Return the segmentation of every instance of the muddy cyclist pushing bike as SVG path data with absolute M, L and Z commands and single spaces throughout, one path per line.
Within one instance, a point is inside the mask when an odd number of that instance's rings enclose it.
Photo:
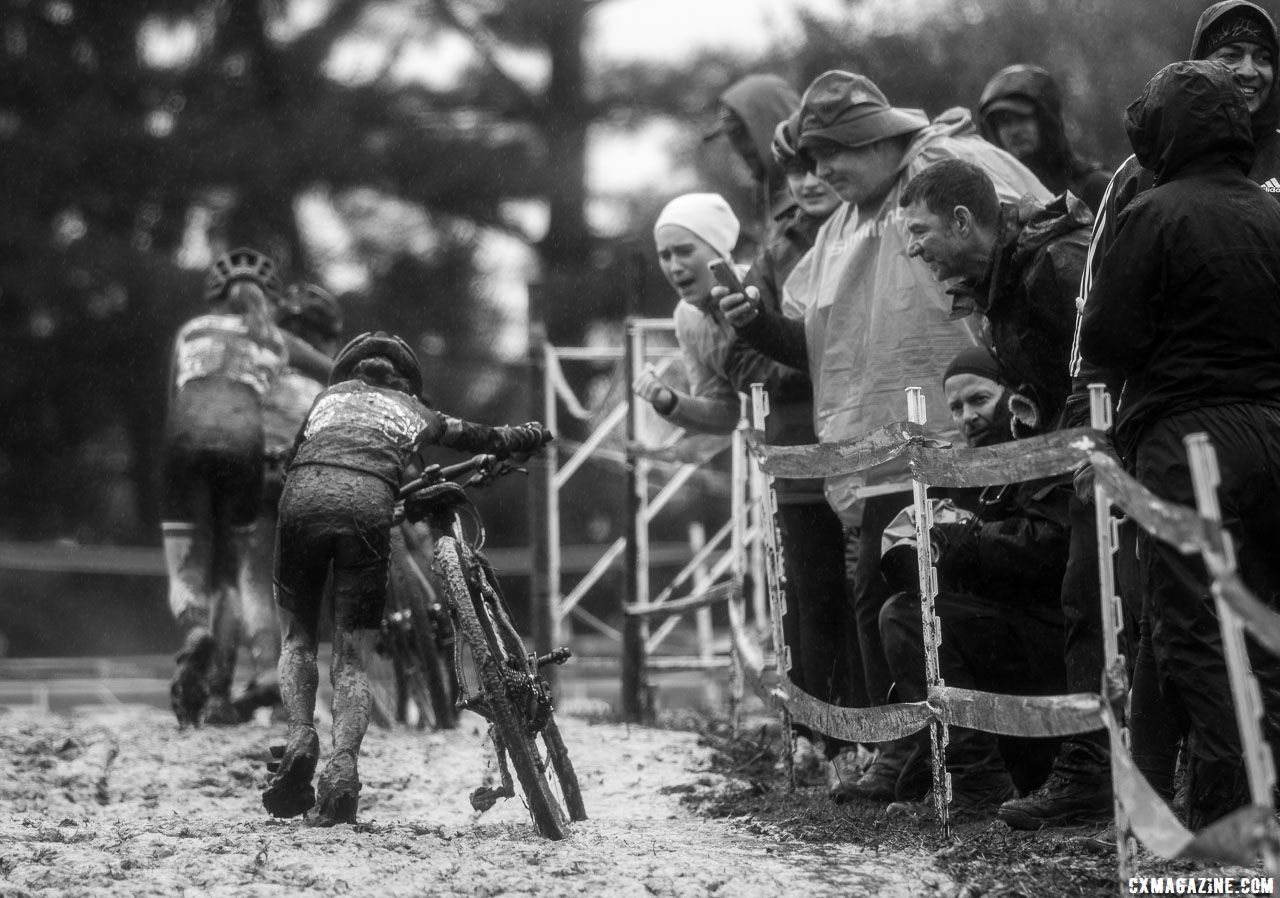
M 379 332 L 359 335 L 337 354 L 327 389 L 317 397 L 295 441 L 279 511 L 274 582 L 283 631 L 280 676 L 282 697 L 289 719 L 288 741 L 263 794 L 264 807 L 276 817 L 295 817 L 316 806 L 321 823 L 355 822 L 361 785 L 357 765 L 360 747 L 369 722 L 371 692 L 363 662 L 381 627 L 395 508 L 405 471 L 422 447 L 434 444 L 501 457 L 535 452 L 552 437 L 540 424 L 491 428 L 432 412 L 421 400 L 422 374 L 415 354 L 400 338 Z M 320 777 L 318 792 L 311 786 L 321 749 L 314 718 L 318 674 L 316 652 L 322 590 L 333 568 L 333 752 Z

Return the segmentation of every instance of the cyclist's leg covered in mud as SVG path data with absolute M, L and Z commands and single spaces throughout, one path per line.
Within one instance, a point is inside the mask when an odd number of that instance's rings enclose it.
M 315 652 L 323 587 L 332 561 L 335 635 L 331 676 L 334 687 L 334 753 L 320 780 L 319 808 L 322 822 L 354 821 L 360 787 L 356 761 L 369 718 L 370 696 L 368 681 L 359 652 L 363 643 L 377 637 L 385 600 L 394 491 L 380 478 L 330 466 L 302 466 L 291 471 L 281 503 L 277 541 L 276 592 L 284 633 L 279 672 L 282 697 L 290 720 L 289 739 L 279 769 L 264 794 L 264 803 L 275 816 L 293 816 L 306 810 L 316 798 L 310 787 L 320 747 L 313 726 L 318 679 Z
M 334 641 L 331 680 L 334 689 L 333 728 L 333 753 L 320 778 L 317 803 L 322 822 L 355 822 L 360 788 L 358 761 L 361 744 L 368 727 L 371 707 L 371 692 L 364 662 L 381 628 L 389 574 L 391 515 L 395 497 L 388 485 L 375 477 L 362 477 L 364 483 L 354 492 L 346 510 L 348 532 L 338 537 L 333 568 L 334 620 Z
M 276 817 L 292 817 L 305 812 L 314 804 L 315 796 L 311 781 L 319 758 L 320 745 L 314 725 L 318 679 L 317 644 L 322 598 L 339 529 L 333 521 L 341 517 L 329 495 L 315 486 L 334 470 L 306 466 L 295 471 L 285 486 L 279 509 L 275 556 L 274 590 L 282 632 L 278 674 L 281 696 L 289 721 L 288 740 L 279 766 L 263 793 L 264 806 Z

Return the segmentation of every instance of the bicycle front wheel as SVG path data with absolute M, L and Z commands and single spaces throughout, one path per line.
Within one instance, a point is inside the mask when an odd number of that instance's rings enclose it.
M 474 594 L 464 570 L 457 541 L 444 536 L 437 541 L 435 563 L 457 617 L 457 630 L 469 646 L 483 693 L 483 711 L 492 725 L 514 768 L 534 822 L 541 834 L 553 840 L 565 839 L 569 832 L 566 814 L 553 794 L 546 777 L 548 763 L 542 759 L 525 711 L 517 706 L 508 687 L 509 677 L 502 659 L 505 653 L 482 597 Z

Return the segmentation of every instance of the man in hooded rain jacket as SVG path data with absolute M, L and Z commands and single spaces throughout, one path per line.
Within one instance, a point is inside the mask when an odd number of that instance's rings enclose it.
M 1115 428 L 1116 447 L 1142 484 L 1167 501 L 1194 506 L 1194 494 L 1183 436 L 1207 432 L 1219 458 L 1222 519 L 1239 550 L 1240 571 L 1246 586 L 1268 603 L 1280 596 L 1280 558 L 1274 550 L 1275 533 L 1280 532 L 1280 230 L 1280 206 L 1248 177 L 1255 154 L 1248 103 L 1226 66 L 1209 60 L 1174 63 L 1157 74 L 1126 114 L 1126 128 L 1137 159 L 1153 176 L 1152 187 L 1128 205 L 1115 222 L 1115 237 L 1097 271 L 1080 330 L 1080 349 L 1089 362 L 1122 371 L 1125 381 Z M 1188 824 L 1197 830 L 1247 802 L 1249 793 L 1215 605 L 1203 563 L 1144 533 L 1138 537 L 1142 581 L 1161 692 L 1190 737 Z M 1266 695 L 1280 685 L 1280 665 L 1259 650 L 1252 664 Z M 1280 707 L 1269 701 L 1263 724 L 1273 747 L 1280 732 Z
M 1191 38 L 1189 59 L 1217 59 L 1233 72 L 1238 88 L 1245 94 L 1255 150 L 1248 177 L 1280 201 L 1280 93 L 1274 89 L 1274 63 L 1279 39 L 1274 21 L 1261 7 L 1247 0 L 1224 0 L 1208 7 L 1200 16 Z M 1068 631 L 1068 678 L 1071 689 L 1096 689 L 1103 671 L 1103 626 L 1097 589 L 1097 545 L 1093 527 L 1093 484 L 1091 469 L 1086 464 L 1076 476 L 1077 501 L 1072 504 L 1072 547 L 1062 596 Z M 1125 633 L 1133 669 L 1132 751 L 1135 762 L 1159 794 L 1172 799 L 1177 748 L 1176 725 L 1170 719 L 1157 686 L 1149 629 L 1145 622 L 1140 633 Z M 1098 739 L 1093 760 L 1079 753 L 1070 764 L 1060 766 L 1043 790 L 1012 802 L 1000 815 L 1011 825 L 1026 829 L 1072 821 L 1082 789 L 1088 793 L 1103 775 L 1109 750 L 1105 739 Z M 1077 306 L 1083 308 L 1090 296 L 1094 273 L 1116 238 L 1117 220 L 1126 207 L 1153 184 L 1156 176 L 1132 155 L 1114 173 L 1097 213 Z M 1113 401 L 1122 395 L 1123 372 L 1094 365 L 1081 357 L 1079 343 L 1081 315 L 1078 311 L 1070 371 L 1073 387 L 1062 421 L 1064 428 L 1089 424 L 1089 383 L 1104 383 Z M 1124 527 L 1116 571 L 1127 618 L 1140 614 L 1134 570 L 1138 563 Z
M 1071 192 L 1084 201 L 1091 211 L 1097 210 L 1108 182 L 1108 176 L 1097 163 L 1080 158 L 1072 148 L 1066 134 L 1059 88 L 1050 74 L 1040 66 L 1017 64 L 1002 69 L 984 86 L 979 105 L 979 124 L 984 137 L 996 145 L 1010 152 L 1031 169 L 1044 185 L 1055 194 Z

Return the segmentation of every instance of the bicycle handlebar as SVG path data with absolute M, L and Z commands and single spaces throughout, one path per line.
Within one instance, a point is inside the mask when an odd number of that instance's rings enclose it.
M 399 499 L 404 499 L 426 487 L 452 480 L 457 477 L 470 473 L 474 475 L 465 485 L 470 486 L 484 486 L 505 475 L 517 471 L 528 472 L 505 459 L 499 460 L 496 456 L 489 454 L 479 454 L 464 462 L 449 466 L 432 465 L 425 469 L 420 476 L 402 486 L 399 492 Z

